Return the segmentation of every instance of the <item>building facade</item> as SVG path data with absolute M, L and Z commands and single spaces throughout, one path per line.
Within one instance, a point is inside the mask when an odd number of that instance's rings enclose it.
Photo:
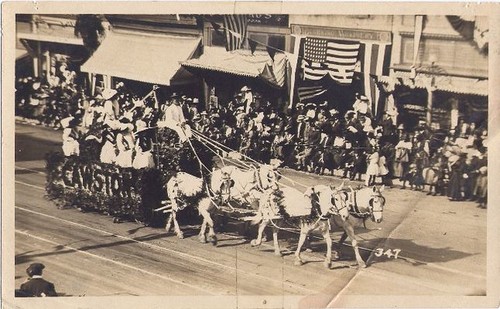
M 446 16 L 352 15 L 248 15 L 248 40 L 242 49 L 230 52 L 225 49 L 225 38 L 217 27 L 223 24 L 223 15 L 106 15 L 103 24 L 106 32 L 99 48 L 94 52 L 88 50 L 79 36 L 75 35 L 76 15 L 17 15 L 18 59 L 31 58 L 30 69 L 35 77 L 46 78 L 53 74 L 55 63 L 64 58 L 94 94 L 97 87 L 112 88 L 119 82 L 125 82 L 139 93 L 147 93 L 153 85 L 160 85 L 165 95 L 177 90 L 200 98 L 200 102 L 208 102 L 214 95 L 225 101 L 230 100 L 244 85 L 268 94 L 273 102 L 293 108 L 297 102 L 329 102 L 329 107 L 344 112 L 351 109 L 357 94 L 363 94 L 370 100 L 373 116 L 380 117 L 387 109 L 398 109 L 398 121 L 412 127 L 423 121 L 438 128 L 454 128 L 460 119 L 482 125 L 487 119 L 488 101 L 488 56 L 478 46 L 474 39 L 466 38 L 454 28 L 453 20 Z M 271 56 L 270 50 L 284 54 L 291 65 L 290 83 L 285 87 L 271 87 L 260 77 L 266 65 L 275 63 Z M 316 58 L 321 56 L 316 49 L 321 43 L 341 47 L 332 63 Z M 473 17 L 476 28 L 488 29 L 487 19 Z M 316 67 L 315 61 L 327 62 Z

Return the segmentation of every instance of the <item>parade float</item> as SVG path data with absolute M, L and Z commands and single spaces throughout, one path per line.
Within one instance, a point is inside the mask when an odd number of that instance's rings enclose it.
M 165 185 L 172 176 L 181 171 L 201 177 L 199 165 L 200 159 L 206 167 L 212 168 L 212 157 L 202 145 L 196 140 L 182 143 L 177 133 L 173 129 L 163 126 L 144 127 L 134 133 L 137 138 L 148 136 L 149 147 L 148 151 L 153 162 L 147 166 L 139 168 L 131 167 L 124 167 L 117 164 L 103 162 L 102 157 L 107 150 L 102 149 L 103 142 L 95 142 L 96 138 L 103 139 L 104 127 L 96 126 L 82 133 L 66 123 L 63 131 L 74 129 L 79 134 L 63 133 L 63 152 L 52 152 L 47 154 L 46 159 L 47 180 L 46 185 L 46 196 L 60 208 L 74 207 L 86 212 L 95 212 L 113 217 L 114 222 L 125 220 L 137 221 L 149 226 L 159 226 L 165 223 L 165 213 L 154 210 L 159 208 L 166 209 L 165 203 L 167 199 Z M 72 147 L 72 143 L 76 143 L 76 151 L 67 150 Z M 138 157 L 135 149 L 134 156 Z

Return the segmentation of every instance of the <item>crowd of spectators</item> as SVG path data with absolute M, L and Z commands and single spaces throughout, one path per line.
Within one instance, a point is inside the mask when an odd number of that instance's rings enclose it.
M 25 77 L 21 77 L 16 80 L 15 108 L 16 116 L 24 117 L 55 128 L 60 128 L 60 121 L 65 118 L 75 113 L 78 107 L 82 105 L 83 95 L 82 84 L 77 81 L 77 73 L 69 68 L 65 58 L 53 58 L 51 62 L 52 64 L 48 77 L 36 78 L 29 76 Z
M 365 96 L 357 94 L 351 109 L 343 113 L 329 107 L 329 103 L 298 103 L 292 111 L 272 104 L 248 87 L 243 87 L 230 102 L 212 102 L 205 108 L 199 104 L 199 99 L 174 94 L 165 102 L 158 102 L 154 96 L 139 98 L 125 88 L 122 82 L 114 89 L 106 89 L 94 97 L 87 97 L 80 87 L 74 83 L 74 75 L 63 66 L 54 70 L 53 80 L 41 83 L 32 79 L 19 80 L 16 99 L 19 114 L 35 118 L 44 123 L 63 128 L 63 149 L 66 155 L 78 155 L 82 144 L 94 143 L 96 151 L 93 155 L 105 163 L 111 163 L 126 167 L 154 167 L 153 152 L 154 135 L 150 128 L 169 127 L 177 131 L 182 141 L 190 135 L 189 128 L 196 130 L 232 149 L 263 163 L 278 162 L 281 166 L 318 174 L 330 173 L 356 180 L 364 180 L 366 186 L 379 182 L 391 187 L 396 179 L 413 189 L 422 190 L 425 185 L 432 185 L 432 194 L 446 195 L 451 200 L 477 200 L 482 207 L 486 205 L 487 141 L 486 122 L 478 126 L 474 123 L 465 123 L 462 119 L 454 130 L 438 130 L 429 128 L 423 121 L 409 131 L 403 124 L 396 126 L 397 110 L 387 110 L 381 119 L 376 119 L 371 111 L 369 101 Z M 40 104 L 40 96 L 45 97 L 45 104 Z
M 365 185 L 371 185 L 377 182 L 393 187 L 393 180 L 400 180 L 404 189 L 408 183 L 410 188 L 423 191 L 424 185 L 430 186 L 429 194 L 438 194 L 447 196 L 451 201 L 468 200 L 477 200 L 481 207 L 486 206 L 487 140 L 486 122 L 477 127 L 475 123 L 465 123 L 462 119 L 453 130 L 430 129 L 423 120 L 415 129 L 407 130 L 403 124 L 396 126 L 397 110 L 389 110 L 385 112 L 383 118 L 377 121 L 373 116 L 368 99 L 358 94 L 351 110 L 342 115 L 335 109 L 329 109 L 328 101 L 318 105 L 314 103 L 298 103 L 294 111 L 287 113 L 264 100 L 260 100 L 257 106 L 254 101 L 244 100 L 251 88 L 245 87 L 227 104 L 211 104 L 207 111 L 186 115 L 186 119 L 195 129 L 233 149 L 263 163 L 279 160 L 281 166 L 319 174 L 327 172 L 352 179 L 362 180 L 363 174 Z

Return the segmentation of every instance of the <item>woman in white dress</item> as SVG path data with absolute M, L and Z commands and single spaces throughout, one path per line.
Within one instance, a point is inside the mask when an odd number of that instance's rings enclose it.
M 386 157 L 381 153 L 379 157 L 378 166 L 379 164 L 379 175 L 382 179 L 382 183 L 385 185 L 391 185 L 390 182 L 390 180 L 388 178 L 389 170 L 387 166 Z
M 133 160 L 132 167 L 136 169 L 147 168 L 154 168 L 155 165 L 152 150 L 152 145 L 150 135 L 154 131 L 146 127 L 146 123 L 142 120 L 137 120 L 136 125 L 137 129 L 135 133 L 135 156 Z
M 120 130 L 116 136 L 116 147 L 118 151 L 116 158 L 116 164 L 121 167 L 127 168 L 132 167 L 132 162 L 134 147 L 134 138 L 132 132 L 133 124 L 129 123 L 121 123 L 121 126 Z
M 63 137 L 62 135 L 63 143 L 62 148 L 65 156 L 70 156 L 72 155 L 79 156 L 80 152 L 78 138 L 78 133 L 76 129 L 77 120 L 73 117 L 68 117 L 63 119 L 60 123 L 63 128 Z
M 100 159 L 101 163 L 114 164 L 116 160 L 116 134 L 111 128 L 107 127 L 104 129 L 103 136 L 103 145 L 101 149 Z
M 376 178 L 379 174 L 379 153 L 378 151 L 375 147 L 368 156 L 367 158 L 368 164 L 366 175 L 365 184 L 367 186 L 373 185 L 375 182 Z

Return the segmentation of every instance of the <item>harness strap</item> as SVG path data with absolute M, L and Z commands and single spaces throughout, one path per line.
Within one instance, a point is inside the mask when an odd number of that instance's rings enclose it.
M 361 212 L 357 203 L 356 192 L 351 188 L 352 191 L 351 192 L 352 200 L 350 204 L 349 202 L 349 213 L 355 217 L 355 218 L 364 219 L 370 216 L 372 214 L 369 212 Z

